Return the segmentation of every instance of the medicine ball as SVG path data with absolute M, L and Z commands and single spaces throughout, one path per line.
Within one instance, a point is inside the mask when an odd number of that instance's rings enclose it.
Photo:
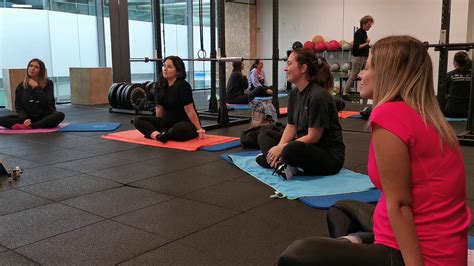
M 351 68 L 351 63 L 347 62 L 345 63 L 343 63 L 340 69 L 340 71 L 345 72 L 347 73 Z
M 353 48 L 352 47 L 351 43 L 347 42 L 344 41 L 343 45 L 342 46 L 342 50 L 347 51 L 349 51 Z
M 303 44 L 299 41 L 297 41 L 292 44 L 292 49 L 295 50 L 293 49 L 303 48 Z
M 315 35 L 312 40 L 314 42 L 312 43 L 324 42 L 324 37 L 320 35 Z
M 327 49 L 330 51 L 337 51 L 341 49 L 341 47 L 338 41 L 334 40 L 331 40 L 327 45 Z
M 340 70 L 340 65 L 338 63 L 334 63 L 330 65 L 330 68 L 331 72 L 336 72 Z
M 314 44 L 312 41 L 306 41 L 304 44 L 304 48 L 313 50 L 315 45 Z
M 326 46 L 324 42 L 319 42 L 315 44 L 314 48 L 316 52 L 322 52 L 326 50 Z

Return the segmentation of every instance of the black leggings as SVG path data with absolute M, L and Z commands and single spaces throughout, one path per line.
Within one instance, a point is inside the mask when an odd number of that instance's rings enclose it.
M 305 175 L 332 175 L 338 173 L 341 169 L 344 163 L 336 161 L 325 149 L 313 144 L 308 144 L 298 141 L 290 141 L 283 149 L 281 157 L 282 163 L 303 169 Z M 274 126 L 270 126 L 262 128 L 258 136 L 258 144 L 265 158 L 266 158 L 268 151 L 279 143 L 283 133 L 281 130 L 276 130 Z M 262 166 L 270 168 L 269 164 Z
M 64 113 L 56 111 L 52 113 L 41 118 L 31 118 L 31 126 L 33 129 L 38 128 L 52 128 L 56 127 L 63 121 L 65 117 Z M 6 116 L 0 117 L 0 126 L 5 127 L 11 129 L 13 125 L 18 124 L 22 124 L 27 119 L 22 119 L 17 115 L 8 115 Z
M 227 103 L 234 104 L 247 104 L 252 101 L 255 97 L 267 97 L 272 96 L 266 93 L 266 87 L 259 86 L 250 91 L 248 94 L 245 93 L 235 97 L 227 99 Z
M 382 245 L 373 243 L 372 220 L 374 206 L 370 204 L 351 200 L 344 200 L 338 202 L 328 210 L 327 219 L 329 230 L 330 238 L 313 237 L 300 240 L 294 242 L 283 252 L 278 261 L 278 265 L 361 265 L 400 266 L 404 265 L 403 259 L 399 250 Z M 363 240 L 363 244 L 359 244 L 353 243 L 345 239 L 334 239 L 337 237 L 348 235 L 356 232 Z
M 150 138 L 151 132 L 157 131 L 163 134 L 166 134 L 166 140 L 185 141 L 190 140 L 198 136 L 197 130 L 193 124 L 188 121 L 184 121 L 173 124 L 168 123 L 164 118 L 162 118 L 151 116 L 140 116 L 135 118 L 133 122 L 136 129 L 140 131 L 145 137 Z

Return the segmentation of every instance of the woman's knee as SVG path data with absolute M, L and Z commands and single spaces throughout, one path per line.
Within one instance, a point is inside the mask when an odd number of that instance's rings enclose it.
M 320 263 L 325 262 L 327 256 L 331 256 L 332 251 L 328 250 L 328 241 L 339 241 L 332 239 L 311 237 L 313 238 L 307 238 L 294 241 L 280 256 L 277 263 L 279 265 L 320 265 Z
M 283 148 L 282 153 L 282 157 L 283 159 L 288 158 L 286 159 L 292 158 L 295 156 L 301 156 L 303 152 L 305 145 L 303 142 L 297 141 L 291 141 Z

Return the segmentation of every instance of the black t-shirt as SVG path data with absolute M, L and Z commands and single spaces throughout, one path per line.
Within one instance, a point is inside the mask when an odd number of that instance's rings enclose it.
M 297 132 L 297 138 L 307 135 L 309 128 L 323 128 L 324 130 L 320 140 L 314 144 L 327 150 L 337 161 L 344 162 L 345 150 L 345 146 L 343 142 L 342 129 L 339 121 L 338 114 L 334 100 L 327 90 L 313 82 L 312 82 L 301 92 L 297 89 L 292 90 L 289 95 L 288 106 L 288 124 L 295 125 Z
M 41 119 L 55 111 L 56 111 L 55 103 L 54 90 L 54 86 L 52 81 L 48 79 L 45 87 L 43 88 L 38 87 L 33 89 L 29 86 L 26 88 L 23 87 L 23 81 L 17 86 L 15 94 L 15 106 L 17 114 L 23 119 L 31 119 L 36 120 Z
M 369 53 L 369 46 L 365 46 L 364 48 L 359 48 L 360 45 L 366 43 L 368 37 L 367 36 L 367 32 L 362 29 L 363 28 L 359 28 L 354 34 L 354 39 L 352 49 L 352 55 L 358 57 L 368 57 Z
M 163 88 L 157 88 L 155 95 L 155 100 L 156 104 L 162 106 L 165 110 L 165 118 L 167 122 L 173 124 L 184 121 L 190 121 L 183 107 L 192 103 L 195 110 L 193 99 L 191 86 L 187 81 L 183 80 L 176 80 L 174 84 L 170 87 L 167 86 Z
M 449 72 L 448 71 L 445 85 L 447 97 L 447 102 L 445 110 L 445 114 L 448 116 L 459 117 L 467 117 L 469 106 L 469 102 L 471 83 L 471 73 L 462 73 L 460 69 L 456 69 Z
M 239 96 L 244 94 L 245 89 L 249 88 L 248 87 L 248 82 L 246 78 L 244 78 L 244 77 L 240 71 L 232 71 L 227 84 L 227 99 L 233 99 Z

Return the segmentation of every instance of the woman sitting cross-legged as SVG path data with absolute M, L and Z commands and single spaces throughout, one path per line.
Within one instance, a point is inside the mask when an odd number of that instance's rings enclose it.
M 295 49 L 289 56 L 285 70 L 287 74 L 288 81 L 296 85 L 296 89 L 292 90 L 289 95 L 288 106 L 288 122 L 283 132 L 276 131 L 273 127 L 266 127 L 259 133 L 258 142 L 262 152 L 256 159 L 258 164 L 267 168 L 275 168 L 277 173 L 287 179 L 296 174 L 299 167 L 307 175 L 330 175 L 338 173 L 343 166 L 345 153 L 345 146 L 343 142 L 342 133 L 335 102 L 328 90 L 332 87 L 333 79 L 328 65 L 323 59 L 316 56 L 310 49 Z
M 147 138 L 155 139 L 165 143 L 169 140 L 180 141 L 187 141 L 202 135 L 206 132 L 202 127 L 194 104 L 191 86 L 185 79 L 186 75 L 184 62 L 178 56 L 167 56 L 164 61 L 163 70 L 160 78 L 159 85 L 155 91 L 156 112 L 156 116 L 142 116 L 135 118 L 133 123 L 138 130 Z
M 56 111 L 53 82 L 47 78 L 45 65 L 41 60 L 34 58 L 28 63 L 27 70 L 24 81 L 17 86 L 15 93 L 15 106 L 17 115 L 9 115 L 0 117 L 0 126 L 11 129 L 20 130 L 26 129 L 49 128 L 57 127 L 64 119 L 64 113 Z

